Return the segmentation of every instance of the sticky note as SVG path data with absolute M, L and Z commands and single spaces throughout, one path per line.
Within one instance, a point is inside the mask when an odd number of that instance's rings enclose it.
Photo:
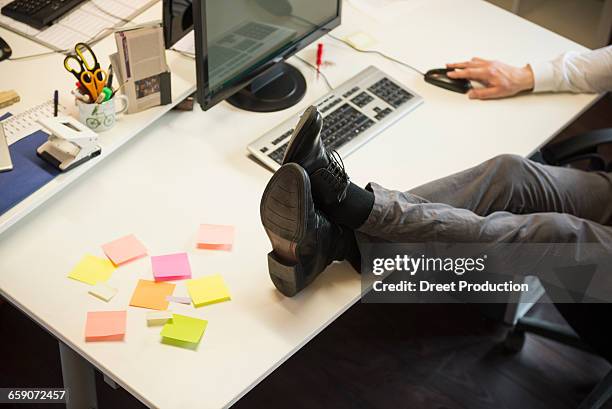
M 166 324 L 167 321 L 172 319 L 172 311 L 148 311 L 146 317 L 148 326 L 160 326 Z
M 87 342 L 98 341 L 116 341 L 123 340 L 125 335 L 126 323 L 126 311 L 97 311 L 95 312 L 88 312 L 85 329 L 85 339 Z
M 104 283 L 98 283 L 88 291 L 88 293 L 102 300 L 107 302 L 113 298 L 117 294 L 117 289 L 113 288 L 108 285 Z
M 231 298 L 222 276 L 217 274 L 187 281 L 187 288 L 192 301 L 195 307 L 200 307 L 206 305 L 230 300 Z
M 222 225 L 201 224 L 196 239 L 197 247 L 201 249 L 221 250 L 230 251 L 232 248 L 234 237 L 234 226 Z
M 172 296 L 167 296 L 166 299 L 167 301 L 172 302 L 184 304 L 191 304 L 191 299 L 190 297 Z
M 199 343 L 206 328 L 208 321 L 178 314 L 173 314 L 172 320 L 167 322 L 162 329 L 161 336 L 165 338 L 166 341 L 170 340 L 192 344 L 197 344 Z
M 102 248 L 107 257 L 117 266 L 142 257 L 146 255 L 147 251 L 143 244 L 133 235 L 128 235 L 103 245 Z
M 100 258 L 89 254 L 86 254 L 73 269 L 67 277 L 92 285 L 108 280 L 115 269 L 115 265 L 107 259 Z
M 374 45 L 376 42 L 371 36 L 363 32 L 357 32 L 352 34 L 345 37 L 344 40 L 346 41 L 351 45 L 357 48 L 362 50 L 367 49 Z
M 187 253 L 175 253 L 177 254 L 172 254 L 157 256 L 152 256 L 151 259 L 153 274 L 156 281 L 178 280 L 191 278 L 191 269 Z
M 175 284 L 170 283 L 158 282 L 140 279 L 130 301 L 131 306 L 153 309 L 158 310 L 163 310 L 167 309 L 169 303 L 166 299 L 166 296 L 170 295 L 174 292 Z

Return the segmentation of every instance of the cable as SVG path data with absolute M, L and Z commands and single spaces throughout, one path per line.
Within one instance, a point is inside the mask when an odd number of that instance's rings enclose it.
M 183 56 L 187 57 L 191 59 L 195 59 L 195 54 L 177 49 L 173 47 L 168 50 L 173 51 Z
M 29 55 L 16 57 L 10 57 L 6 60 L 11 61 L 17 61 L 26 59 L 39 57 L 53 54 L 58 53 L 63 53 L 66 51 L 64 50 L 59 51 L 53 50 L 55 51 L 50 51 L 42 53 Z
M 330 91 L 334 89 L 327 77 L 324 73 L 319 70 L 320 71 L 317 71 L 317 67 L 301 57 L 300 56 L 296 54 L 295 57 L 316 71 L 321 75 Z
M 132 21 L 131 20 L 123 18 L 107 11 L 97 4 L 94 0 L 90 0 L 90 3 L 96 8 L 105 14 L 111 17 L 119 20 L 124 22 L 125 23 L 129 23 Z
M 66 49 L 62 50 L 57 50 L 49 51 L 37 54 L 15 57 L 10 57 L 6 60 L 11 61 L 17 61 L 27 59 L 40 57 L 57 53 L 61 54 L 65 54 L 69 53 L 73 49 Z M 103 28 L 88 40 L 86 42 L 91 45 L 95 44 L 97 42 L 106 36 L 106 31 L 111 30 L 117 27 L 116 25 Z M 89 1 L 99 10 L 111 17 L 115 18 L 123 22 L 125 24 L 130 23 L 134 20 L 125 19 L 115 15 L 105 10 L 97 4 L 92 0 Z
M 377 50 L 364 50 L 359 48 L 355 46 L 349 42 L 334 35 L 328 32 L 328 36 L 335 40 L 343 43 L 347 45 L 353 49 L 358 52 L 378 55 L 386 59 L 408 68 L 422 76 L 426 75 L 425 74 L 413 66 L 409 64 L 387 55 Z

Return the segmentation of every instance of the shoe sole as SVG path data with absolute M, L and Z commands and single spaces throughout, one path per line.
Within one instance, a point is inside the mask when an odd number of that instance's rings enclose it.
M 307 284 L 302 266 L 299 262 L 296 252 L 298 243 L 302 240 L 306 231 L 307 215 L 304 206 L 307 199 L 311 194 L 309 180 L 304 170 L 296 164 L 283 165 L 273 176 L 264 191 L 260 207 L 260 215 L 262 223 L 271 242 L 274 250 L 268 254 L 268 266 L 271 279 L 278 290 L 290 298 L 303 289 Z
M 317 115 L 312 115 L 309 111 L 313 110 L 317 111 L 315 107 L 309 107 L 303 115 L 307 117 L 302 121 L 302 119 L 298 122 L 288 143 L 288 147 L 283 158 L 282 164 L 285 164 L 291 162 L 295 151 L 299 148 L 295 142 L 296 137 L 301 134 L 301 130 L 309 127 L 316 123 Z

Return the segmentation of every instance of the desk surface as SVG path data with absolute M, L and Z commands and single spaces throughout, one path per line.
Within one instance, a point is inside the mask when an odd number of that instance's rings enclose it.
M 326 92 L 323 81 L 316 82 L 313 71 L 294 59 L 309 81 L 309 92 L 301 104 L 281 113 L 256 114 L 239 111 L 224 103 L 207 112 L 170 112 L 75 182 L 0 236 L 0 293 L 151 408 L 221 408 L 232 404 L 357 300 L 361 289 L 358 275 L 345 264 L 334 264 L 308 289 L 293 299 L 285 298 L 275 290 L 267 275 L 266 253 L 271 249 L 257 215 L 260 196 L 271 173 L 246 157 L 246 146 L 255 138 Z M 325 53 L 337 66 L 326 69 L 333 84 L 338 85 L 368 65 L 376 65 L 423 96 L 426 103 L 344 161 L 354 182 L 362 184 L 372 180 L 401 191 L 475 164 L 500 153 L 529 154 L 595 101 L 595 95 L 531 95 L 502 101 L 480 102 L 430 86 L 411 71 L 375 56 L 358 54 L 329 38 Z M 146 328 L 145 310 L 129 307 L 126 340 L 118 343 L 85 343 L 83 335 L 86 310 L 125 309 L 138 278 L 151 278 L 148 258 L 117 269 L 109 283 L 119 288 L 119 293 L 108 305 L 88 295 L 86 285 L 65 278 L 68 272 L 86 251 L 101 255 L 99 245 L 130 232 L 136 234 L 147 246 L 151 255 L 188 250 L 195 276 L 222 272 L 234 300 L 197 309 L 187 306 L 173 306 L 173 311 L 209 319 L 208 328 L 197 352 L 159 344 L 159 328 Z M 377 47 L 424 70 L 475 55 L 497 58 L 515 64 L 551 58 L 568 49 L 582 49 L 578 45 L 480 0 L 432 0 L 405 11 L 400 20 L 373 19 L 348 3 L 344 9 L 343 24 L 335 33 L 343 36 L 362 29 L 378 41 Z M 238 233 L 232 253 L 194 249 L 195 230 L 200 223 L 234 224 Z M 24 65 L 24 75 L 34 77 L 36 60 Z M 188 79 L 187 65 L 178 65 L 177 75 Z M 311 47 L 300 54 L 312 60 L 315 51 Z M 20 81 L 12 87 L 26 94 Z M 3 74 L 1 88 L 7 88 Z

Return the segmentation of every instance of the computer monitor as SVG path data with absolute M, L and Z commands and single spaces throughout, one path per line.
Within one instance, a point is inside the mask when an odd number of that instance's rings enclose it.
M 224 100 L 237 107 L 251 111 L 264 112 L 278 111 L 294 105 L 302 99 L 306 91 L 306 81 L 299 70 L 284 61 L 291 56 L 339 25 L 341 16 L 341 0 L 193 0 L 193 25 L 195 33 L 195 51 L 197 75 L 197 98 L 204 111 Z M 183 33 L 175 29 L 184 18 L 175 8 L 180 3 L 183 11 L 188 0 L 164 0 L 173 7 L 164 13 L 171 16 L 166 32 L 175 43 Z

